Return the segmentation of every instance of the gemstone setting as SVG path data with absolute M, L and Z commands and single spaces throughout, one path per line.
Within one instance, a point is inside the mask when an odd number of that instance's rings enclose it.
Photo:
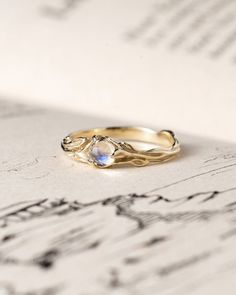
M 97 139 L 92 145 L 90 151 L 90 156 L 93 163 L 98 167 L 103 168 L 111 166 L 114 162 L 114 157 L 113 157 L 115 150 L 115 146 L 106 138 L 100 138 L 102 139 Z

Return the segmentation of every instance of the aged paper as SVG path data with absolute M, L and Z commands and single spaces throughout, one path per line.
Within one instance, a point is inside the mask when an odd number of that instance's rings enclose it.
M 78 114 L 47 109 L 0 101 L 0 129 L 1 135 L 0 156 L 0 295 L 104 295 L 109 294 L 129 295 L 158 294 L 184 295 L 235 294 L 236 282 L 236 145 L 224 142 L 178 134 L 183 147 L 180 157 L 168 163 L 140 168 L 122 168 L 99 170 L 75 162 L 65 156 L 60 148 L 60 139 L 72 130 L 100 126 L 107 126 L 122 123 Z M 152 125 L 155 129 L 165 127 Z

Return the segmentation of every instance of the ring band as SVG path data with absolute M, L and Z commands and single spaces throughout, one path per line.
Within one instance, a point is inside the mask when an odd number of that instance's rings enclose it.
M 135 127 L 109 127 L 107 128 L 98 128 L 73 132 L 64 138 L 61 144 L 63 150 L 70 156 L 78 161 L 87 163 L 99 168 L 104 168 L 119 164 L 131 164 L 135 166 L 144 166 L 153 163 L 159 163 L 172 159 L 180 150 L 180 144 L 172 131 L 164 130 L 157 132 L 149 128 Z M 145 150 L 136 148 L 128 142 L 122 140 L 140 142 L 138 143 L 152 144 L 152 148 L 146 149 Z

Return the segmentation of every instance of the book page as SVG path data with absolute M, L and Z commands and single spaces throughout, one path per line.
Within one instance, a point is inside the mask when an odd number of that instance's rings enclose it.
M 0 130 L 1 134 L 0 155 L 0 294 L 15 295 L 63 295 L 148 294 L 199 295 L 220 294 L 235 295 L 236 254 L 235 250 L 236 238 L 236 204 L 235 200 L 236 188 L 236 146 L 227 142 L 217 141 L 177 133 L 182 145 L 182 153 L 174 160 L 163 164 L 137 168 L 94 169 L 85 164 L 78 163 L 67 157 L 60 148 L 60 140 L 72 130 L 101 126 L 121 125 L 118 121 L 86 116 L 82 114 L 48 109 L 1 100 L 0 105 Z
M 101 0 L 54 0 L 49 2 L 45 0 L 18 0 L 0 2 L 0 51 L 0 73 L 1 79 L 0 94 L 31 103 L 40 103 L 82 112 L 101 117 L 114 118 L 141 124 L 155 124 L 166 128 L 179 130 L 192 134 L 197 134 L 236 142 L 235 134 L 236 86 L 235 80 L 236 70 L 236 2 L 232 0 Z

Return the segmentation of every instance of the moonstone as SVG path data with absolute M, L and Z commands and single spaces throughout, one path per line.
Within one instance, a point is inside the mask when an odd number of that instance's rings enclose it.
M 114 161 L 113 154 L 115 150 L 115 149 L 114 145 L 106 140 L 102 139 L 104 140 L 97 141 L 93 146 L 90 152 L 90 155 L 93 160 L 95 163 L 97 165 L 101 167 L 106 167 L 112 165 L 112 164 Z

